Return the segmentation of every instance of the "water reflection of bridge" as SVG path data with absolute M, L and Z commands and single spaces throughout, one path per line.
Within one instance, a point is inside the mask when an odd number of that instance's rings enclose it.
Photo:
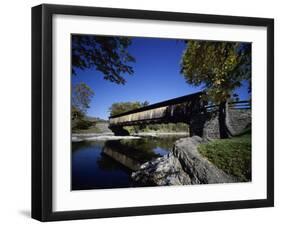
M 153 150 L 155 146 L 155 142 L 150 142 L 150 143 L 144 140 L 140 140 L 136 139 L 138 140 L 110 140 L 105 142 L 102 152 L 113 159 L 117 162 L 131 170 L 135 171 L 139 169 L 140 165 L 155 158 L 159 157 L 161 156 L 153 151 Z

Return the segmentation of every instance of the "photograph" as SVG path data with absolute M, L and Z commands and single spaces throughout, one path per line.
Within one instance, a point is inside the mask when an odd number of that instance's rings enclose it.
M 169 11 L 142 9 L 95 7 L 91 6 L 42 4 L 32 7 L 32 153 L 31 217 L 41 221 L 54 221 L 166 214 L 268 207 L 274 206 L 274 19 L 249 16 L 233 16 L 216 13 L 210 14 Z
M 223 40 L 209 40 L 179 39 L 155 37 L 134 37 L 71 33 L 71 40 L 71 110 L 71 151 L 71 191 L 97 189 L 136 188 L 158 186 L 185 186 L 233 183 L 252 183 L 252 115 L 251 108 L 252 98 L 251 94 L 252 64 L 252 43 Z

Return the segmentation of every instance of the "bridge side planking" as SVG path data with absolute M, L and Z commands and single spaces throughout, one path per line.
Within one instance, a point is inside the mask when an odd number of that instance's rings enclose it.
M 195 93 L 187 95 L 172 99 L 157 103 L 140 108 L 136 109 L 126 112 L 116 115 L 108 117 L 111 119 L 112 118 L 116 118 L 121 116 L 128 115 L 130 114 L 144 111 L 154 109 L 161 107 L 177 104 L 183 103 L 189 101 L 198 97 L 204 93 L 202 92 L 199 92 Z
M 128 125 L 139 124 L 140 122 L 159 123 L 166 119 L 169 122 L 183 122 L 187 121 L 185 116 L 188 114 L 187 110 L 187 103 L 192 103 L 196 100 L 200 100 L 200 96 L 204 93 L 202 92 L 195 93 L 176 98 L 165 101 L 150 105 L 113 116 L 109 117 L 110 125 Z
M 194 110 L 193 108 L 197 108 L 197 111 L 201 111 L 203 109 L 209 112 L 214 110 L 218 107 L 215 105 L 203 105 L 202 109 L 201 95 L 204 93 L 202 92 L 195 93 L 172 99 L 154 104 L 150 105 L 140 108 L 117 115 L 109 117 L 110 125 L 113 126 L 119 126 L 134 125 L 144 123 L 148 124 L 170 122 L 175 123 L 180 122 L 184 122 L 186 123 Z M 235 102 L 228 102 L 230 109 L 250 109 L 251 107 L 250 101 L 237 101 Z

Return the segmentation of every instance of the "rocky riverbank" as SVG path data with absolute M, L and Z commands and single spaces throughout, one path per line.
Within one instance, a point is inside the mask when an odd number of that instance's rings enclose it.
M 154 131 L 156 132 L 144 132 L 132 133 L 131 135 L 135 136 L 146 137 L 158 137 L 175 136 L 189 136 L 189 132 L 160 132 Z
M 176 185 L 199 184 L 227 183 L 231 183 L 237 181 L 233 176 L 228 175 L 211 163 L 198 152 L 197 148 L 200 143 L 204 142 L 203 139 L 197 136 L 192 137 L 184 138 L 177 140 L 171 153 L 152 161 L 143 164 L 138 171 L 132 173 L 132 177 L 135 181 L 147 184 L 162 185 Z
M 131 139 L 139 139 L 142 137 L 136 136 L 116 136 L 112 133 L 91 133 L 87 134 L 72 134 L 72 142 L 90 141 L 96 141 L 101 140 L 99 141 L 114 140 Z
M 95 140 L 112 140 L 131 139 L 139 139 L 143 137 L 162 137 L 177 136 L 184 137 L 182 136 L 187 136 L 190 134 L 186 132 L 148 132 L 134 133 L 128 136 L 115 136 L 114 133 L 110 132 L 105 132 L 103 133 L 73 133 L 72 136 L 72 142 L 90 141 Z

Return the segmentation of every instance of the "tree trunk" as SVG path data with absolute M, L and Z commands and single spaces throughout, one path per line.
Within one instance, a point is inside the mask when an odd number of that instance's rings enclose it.
M 227 138 L 231 137 L 231 134 L 227 126 L 226 121 L 226 106 L 227 102 L 225 101 L 224 101 L 219 104 L 219 115 L 218 120 L 219 118 L 219 124 L 220 138 Z

